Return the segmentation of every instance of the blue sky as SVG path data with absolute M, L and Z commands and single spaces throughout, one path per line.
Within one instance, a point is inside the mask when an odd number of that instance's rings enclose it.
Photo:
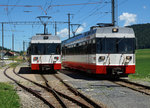
M 67 21 L 68 19 L 67 14 L 71 12 L 71 23 L 76 24 L 83 24 L 79 28 L 77 32 L 78 33 L 84 32 L 88 30 L 92 26 L 96 25 L 98 23 L 111 23 L 111 3 L 110 5 L 111 0 L 0 0 L 0 22 L 21 21 L 40 21 L 35 17 L 45 15 L 44 11 L 40 8 L 41 6 L 45 11 L 49 6 L 68 4 L 76 4 L 89 3 L 93 3 L 100 2 L 96 4 L 69 6 L 58 6 L 52 7 L 47 10 L 47 15 L 53 17 L 48 21 Z M 123 26 L 135 24 L 150 23 L 150 0 L 118 0 L 117 14 L 117 18 L 118 26 Z M 31 37 L 37 33 L 43 33 L 43 26 L 41 25 L 15 25 L 5 24 L 4 27 L 4 46 L 11 49 L 12 45 L 12 33 L 14 34 L 15 38 L 15 50 L 20 51 L 23 49 L 23 40 L 26 41 L 26 47 L 28 46 L 27 42 L 28 43 Z M 67 24 L 58 24 L 58 34 L 62 40 L 66 39 L 67 37 L 67 32 L 68 28 Z M 54 34 L 54 25 L 48 25 L 48 31 L 53 34 Z M 1 25 L 0 28 L 0 45 L 2 44 L 1 33 Z M 23 5 L 25 5 L 36 6 L 34 7 L 23 7 Z M 1 6 L 3 5 L 10 5 L 8 6 Z M 9 6 L 11 5 L 17 5 L 15 6 Z

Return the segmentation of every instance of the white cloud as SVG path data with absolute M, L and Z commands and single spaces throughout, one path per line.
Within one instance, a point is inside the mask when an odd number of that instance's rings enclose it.
M 58 32 L 57 31 L 57 35 L 61 36 L 59 37 L 63 37 L 63 38 L 68 36 L 68 30 L 69 29 L 65 28 L 63 29 Z
M 85 28 L 81 26 L 81 27 L 78 28 L 76 32 L 76 34 L 82 33 L 84 29 Z
M 142 7 L 145 9 L 148 7 L 144 6 Z
M 63 38 L 68 37 L 68 30 L 69 29 L 65 28 L 56 33 L 59 35 L 59 36 Z M 85 27 L 86 27 L 86 23 L 83 23 L 82 26 L 81 26 L 77 29 L 76 34 L 82 33 Z M 75 27 L 74 29 L 76 29 Z M 71 34 L 72 36 L 72 33 Z
M 136 22 L 137 15 L 136 14 L 128 13 L 123 13 L 123 14 L 119 16 L 120 21 L 125 21 L 124 27 L 125 26 L 127 26 L 131 24 Z
M 82 33 L 85 27 L 86 27 L 86 23 L 83 23 L 82 26 L 81 26 L 77 29 L 76 34 Z
M 85 27 L 86 27 L 86 23 L 83 23 L 82 26 Z

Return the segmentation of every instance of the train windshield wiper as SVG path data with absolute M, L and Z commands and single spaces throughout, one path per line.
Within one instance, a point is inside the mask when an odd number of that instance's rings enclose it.
M 116 43 L 119 44 L 122 40 L 126 39 L 124 38 L 126 37 L 122 38 Z
M 118 41 L 116 43 L 116 51 L 118 54 L 119 50 L 119 44 L 122 40 L 126 39 L 124 38 L 126 37 L 122 38 Z

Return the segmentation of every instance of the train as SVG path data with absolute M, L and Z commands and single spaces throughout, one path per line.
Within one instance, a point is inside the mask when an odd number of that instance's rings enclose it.
M 61 41 L 59 37 L 58 36 L 54 36 L 50 34 L 37 34 L 37 35 L 32 37 L 30 43 L 30 44 L 27 50 L 29 65 L 30 63 L 31 69 L 32 71 L 37 70 L 60 70 L 61 68 Z
M 103 75 L 113 76 L 126 77 L 130 74 L 134 74 L 135 72 L 135 58 L 136 40 L 134 32 L 132 28 L 124 27 L 119 27 L 104 25 L 105 26 L 98 25 L 100 26 L 94 26 L 88 31 L 74 36 L 66 40 L 62 41 L 62 66 L 66 68 L 73 69 L 75 69 L 89 73 Z

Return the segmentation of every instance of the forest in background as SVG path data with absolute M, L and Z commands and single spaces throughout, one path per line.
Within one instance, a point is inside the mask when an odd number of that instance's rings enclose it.
M 150 48 L 150 24 L 148 23 L 146 24 L 139 24 L 128 26 L 129 27 L 133 28 L 133 30 L 134 30 L 137 41 L 137 49 L 145 49 Z

